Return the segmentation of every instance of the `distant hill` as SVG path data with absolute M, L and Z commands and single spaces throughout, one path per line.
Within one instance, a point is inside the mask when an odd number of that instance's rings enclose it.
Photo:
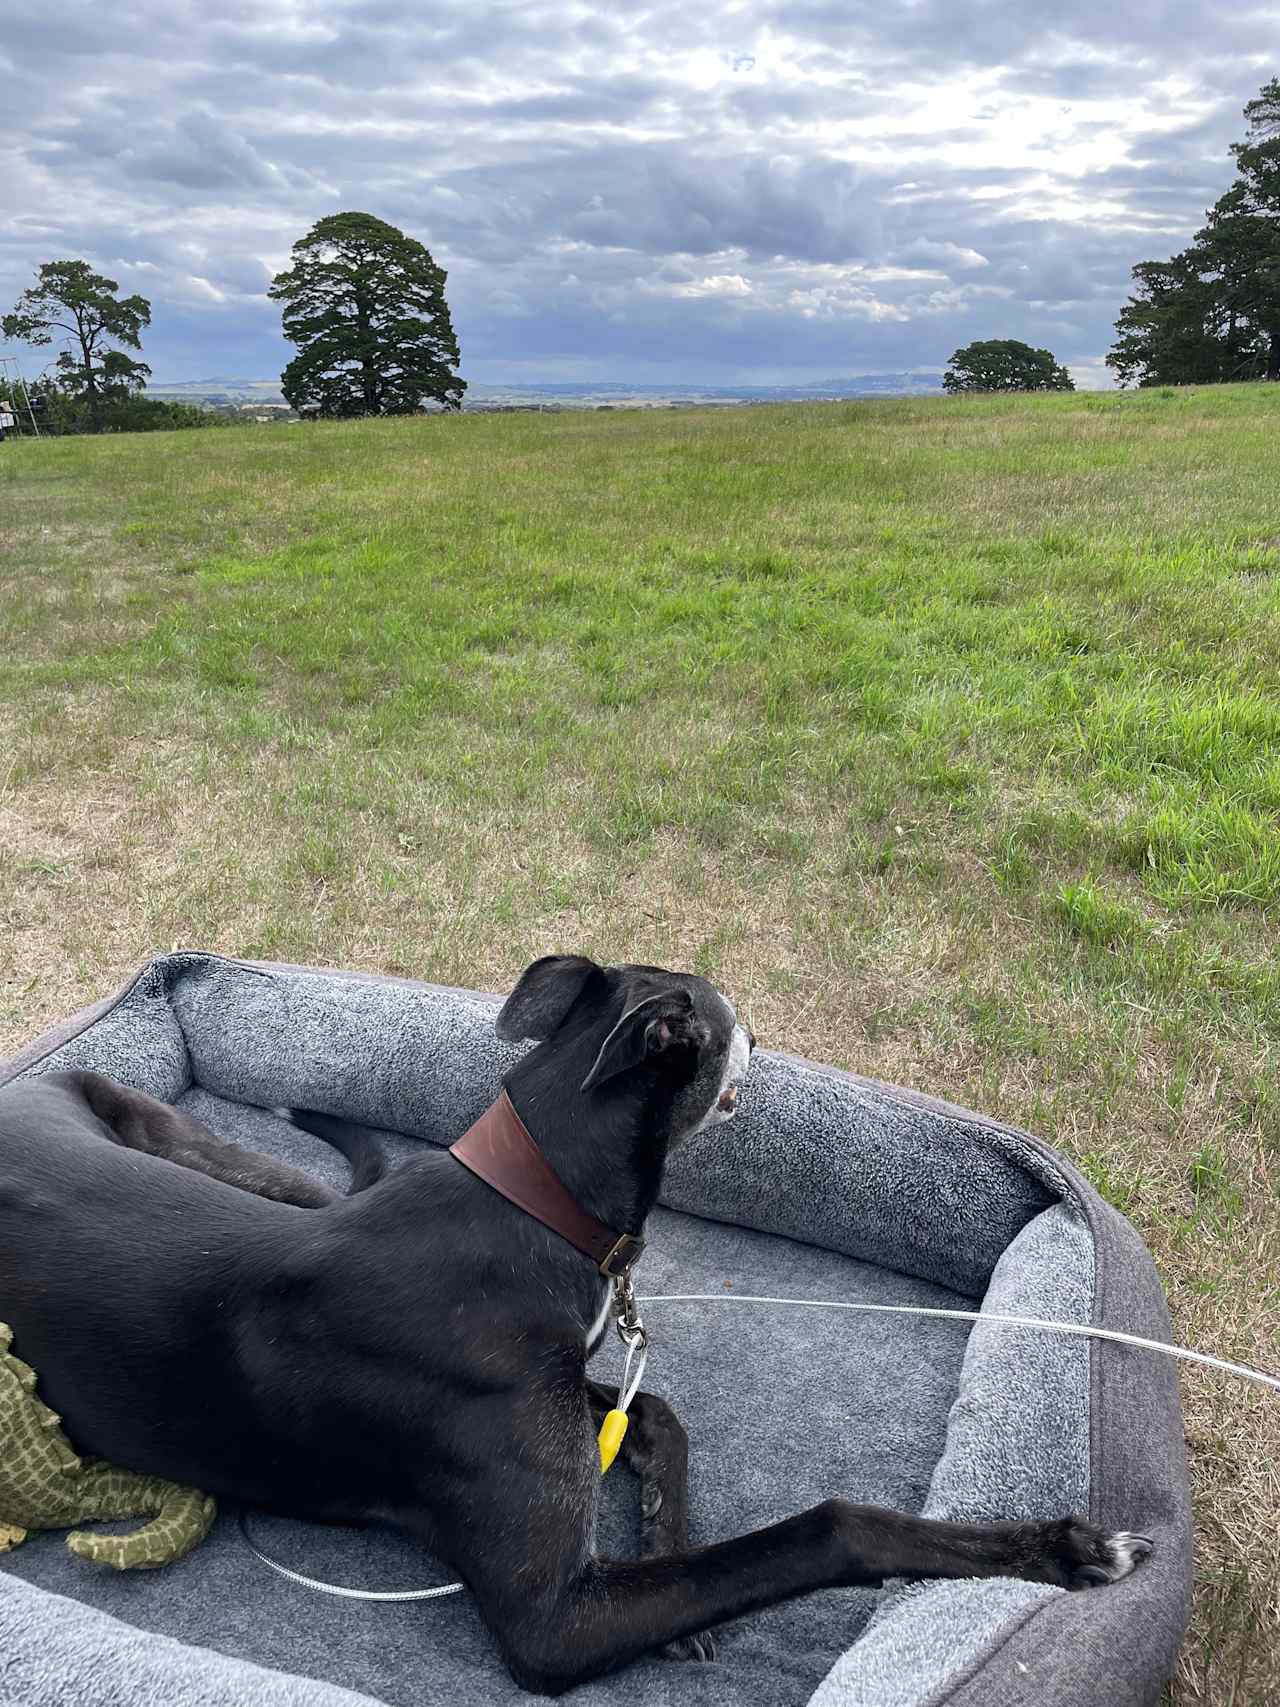
M 606 407 L 669 407 L 889 396 L 935 395 L 941 392 L 940 374 L 910 371 L 842 377 L 800 386 L 680 386 L 633 385 L 620 382 L 560 382 L 469 385 L 464 406 L 470 410 L 550 408 L 583 409 Z M 221 406 L 252 403 L 279 404 L 284 402 L 278 381 L 213 377 L 194 381 L 149 384 L 148 396 Z
M 229 403 L 256 402 L 283 404 L 284 400 L 278 380 L 254 380 L 215 377 L 201 380 L 173 383 L 149 382 L 146 395 L 160 399 L 192 402 Z

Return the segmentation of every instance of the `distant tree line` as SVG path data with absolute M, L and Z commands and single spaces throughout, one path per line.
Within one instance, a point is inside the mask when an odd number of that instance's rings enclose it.
M 0 407 L 6 406 L 15 419 L 17 432 L 57 435 L 103 432 L 137 432 L 229 426 L 240 424 L 236 416 L 189 403 L 148 398 L 138 395 L 102 399 L 93 411 L 73 389 L 42 379 L 29 386 L 8 381 L 0 382 Z
M 1192 384 L 1280 378 L 1280 79 L 1272 79 L 1244 109 L 1247 137 L 1230 148 L 1238 169 L 1234 183 L 1208 212 L 1207 221 L 1189 247 L 1167 261 L 1143 261 L 1132 270 L 1137 289 L 1118 317 L 1116 342 L 1106 358 L 1123 385 Z

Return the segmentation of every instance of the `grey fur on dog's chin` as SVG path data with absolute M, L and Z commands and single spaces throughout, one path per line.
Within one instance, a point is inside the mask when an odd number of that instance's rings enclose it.
M 751 1042 L 747 1029 L 735 1019 L 734 1028 L 726 1055 L 724 1071 L 716 1097 L 700 1122 L 684 1136 L 690 1137 L 733 1119 L 737 1112 L 737 1100 L 728 1108 L 721 1106 L 721 1100 L 731 1088 L 739 1089 L 746 1079 L 750 1068 Z

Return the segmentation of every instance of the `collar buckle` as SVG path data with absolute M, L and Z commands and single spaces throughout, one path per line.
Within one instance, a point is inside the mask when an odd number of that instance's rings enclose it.
M 598 1265 L 599 1272 L 604 1276 L 616 1281 L 628 1277 L 630 1269 L 638 1260 L 645 1247 L 645 1241 L 637 1236 L 629 1234 L 622 1234 Z

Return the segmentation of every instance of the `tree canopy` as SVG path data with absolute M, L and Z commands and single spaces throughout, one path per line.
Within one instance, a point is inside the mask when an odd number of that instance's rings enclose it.
M 36 284 L 21 295 L 13 311 L 0 321 L 3 336 L 35 346 L 48 346 L 58 331 L 68 334 L 68 343 L 54 363 L 61 387 L 85 404 L 92 417 L 99 419 L 104 403 L 122 401 L 142 388 L 150 374 L 149 366 L 110 346 L 121 344 L 141 350 L 141 330 L 150 323 L 150 303 L 140 295 L 117 299 L 118 282 L 93 271 L 83 259 L 44 263 L 39 269 Z
M 1166 262 L 1143 261 L 1132 270 L 1137 289 L 1117 318 L 1117 340 L 1106 360 L 1123 384 L 1207 383 L 1257 379 L 1280 380 L 1280 79 L 1272 79 L 1244 109 L 1248 136 L 1230 148 L 1239 172 L 1233 184 L 1208 213 L 1206 223 L 1188 248 Z
M 989 392 L 1074 391 L 1074 382 L 1048 349 L 1034 348 L 1019 340 L 988 340 L 974 342 L 956 351 L 944 376 L 943 387 L 948 392 Z
M 301 413 L 337 417 L 412 413 L 432 400 L 450 409 L 460 409 L 465 383 L 454 373 L 460 354 L 444 294 L 446 275 L 422 244 L 372 215 L 355 212 L 324 217 L 292 247 L 293 265 L 276 277 L 268 294 L 283 305 L 283 330 L 299 350 L 282 375 L 282 389 L 288 402 Z

